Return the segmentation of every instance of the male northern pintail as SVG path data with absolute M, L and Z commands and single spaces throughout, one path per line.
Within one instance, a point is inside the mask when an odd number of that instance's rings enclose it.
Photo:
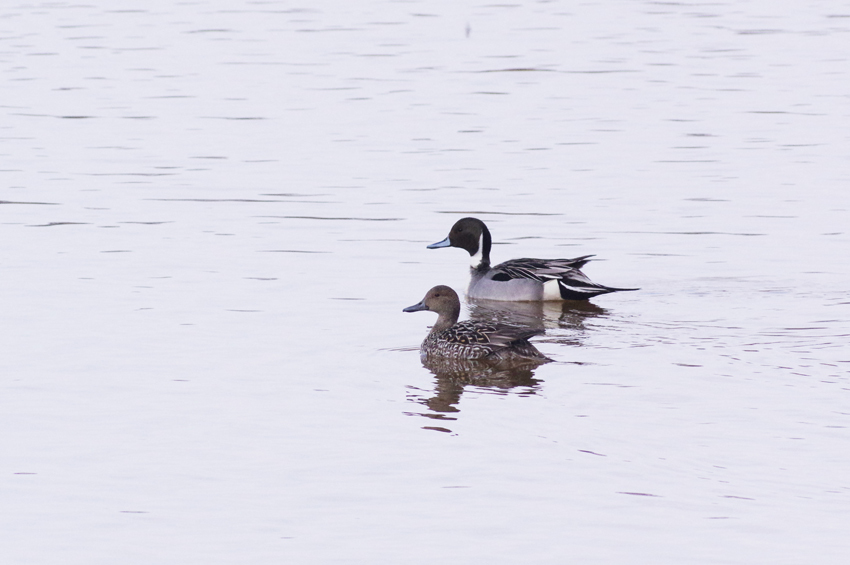
M 594 255 L 588 255 L 571 259 L 538 259 L 524 258 L 510 260 L 490 267 L 491 234 L 485 224 L 479 219 L 468 217 L 457 221 L 451 229 L 448 237 L 442 241 L 429 245 L 429 249 L 456 247 L 467 250 L 471 257 L 471 279 L 467 293 L 470 298 L 508 301 L 586 300 L 595 296 L 612 292 L 638 290 L 634 288 L 614 288 L 593 283 L 580 269 Z
M 496 324 L 473 321 L 457 322 L 460 312 L 460 303 L 457 293 L 447 285 L 434 286 L 419 303 L 403 309 L 404 313 L 426 310 L 438 313 L 437 321 L 419 349 L 422 359 L 437 357 L 464 359 L 493 360 L 534 360 L 544 362 L 549 360 L 527 341 L 530 337 L 543 333 L 543 329 L 528 329 Z

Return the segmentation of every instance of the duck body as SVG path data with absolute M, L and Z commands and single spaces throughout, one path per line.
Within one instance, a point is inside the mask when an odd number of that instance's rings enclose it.
M 526 258 L 510 260 L 499 264 L 494 267 L 470 267 L 470 282 L 467 292 L 469 298 L 508 301 L 585 300 L 594 296 L 618 290 L 593 283 L 580 271 L 580 267 L 590 260 L 591 255 L 572 259 L 559 259 L 547 260 Z
M 489 230 L 482 221 L 470 217 L 458 220 L 452 228 L 447 238 L 442 241 L 428 246 L 428 248 L 457 247 L 467 250 L 470 255 L 470 283 L 466 294 L 471 298 L 505 301 L 585 300 L 603 294 L 619 291 L 638 290 L 603 286 L 593 282 L 580 270 L 594 256 L 588 255 L 571 259 L 542 259 L 524 258 L 510 260 L 491 267 L 489 255 L 492 242 Z
M 425 360 L 434 357 L 446 357 L 476 360 L 492 360 L 545 358 L 527 339 L 544 332 L 540 330 L 529 330 L 474 321 L 462 321 L 445 330 L 429 333 L 420 348 L 420 356 Z
M 423 361 L 435 358 L 461 359 L 494 361 L 515 360 L 536 360 L 540 362 L 549 361 L 527 340 L 531 337 L 543 333 L 543 329 L 530 329 L 476 321 L 457 322 L 460 311 L 460 303 L 457 293 L 449 287 L 442 285 L 431 288 L 422 301 L 403 310 L 409 312 L 428 310 L 438 313 L 438 320 L 420 346 L 420 355 Z

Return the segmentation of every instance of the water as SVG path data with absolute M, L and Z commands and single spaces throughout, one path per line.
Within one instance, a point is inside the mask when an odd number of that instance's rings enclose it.
M 848 97 L 850 6 L 824 2 L 472 4 L 441 2 L 209 2 L 13 4 L 0 10 L 2 86 L 0 229 L 3 351 L 0 374 L 3 562 L 17 563 L 518 563 L 843 563 L 848 559 L 850 360 Z M 522 311 L 492 304 L 466 304 L 463 316 L 505 318 L 548 329 L 536 346 L 556 361 L 538 368 L 464 378 L 422 368 L 416 350 L 434 316 L 400 312 L 437 283 L 464 289 L 468 259 L 460 249 L 428 250 L 464 214 L 483 218 L 494 234 L 493 258 L 598 256 L 584 270 L 595 282 L 643 290 L 600 297 L 589 307 L 547 305 Z

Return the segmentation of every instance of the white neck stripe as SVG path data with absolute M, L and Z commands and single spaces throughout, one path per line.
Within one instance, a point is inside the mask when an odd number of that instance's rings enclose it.
M 481 263 L 482 259 L 482 255 L 480 251 L 474 255 L 470 257 L 470 266 L 473 268 L 477 268 Z
M 479 267 L 482 261 L 483 249 L 482 243 L 483 234 L 479 238 L 478 245 L 478 249 L 476 253 L 470 257 L 470 264 L 471 268 L 475 269 Z

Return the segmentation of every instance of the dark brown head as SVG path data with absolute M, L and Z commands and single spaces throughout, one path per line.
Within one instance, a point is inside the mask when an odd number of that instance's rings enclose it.
M 471 217 L 467 217 L 459 220 L 453 225 L 447 238 L 442 241 L 426 246 L 430 249 L 449 247 L 455 247 L 467 250 L 470 256 L 476 258 L 471 265 L 475 268 L 489 267 L 489 255 L 491 247 L 491 236 L 489 230 L 481 220 Z

